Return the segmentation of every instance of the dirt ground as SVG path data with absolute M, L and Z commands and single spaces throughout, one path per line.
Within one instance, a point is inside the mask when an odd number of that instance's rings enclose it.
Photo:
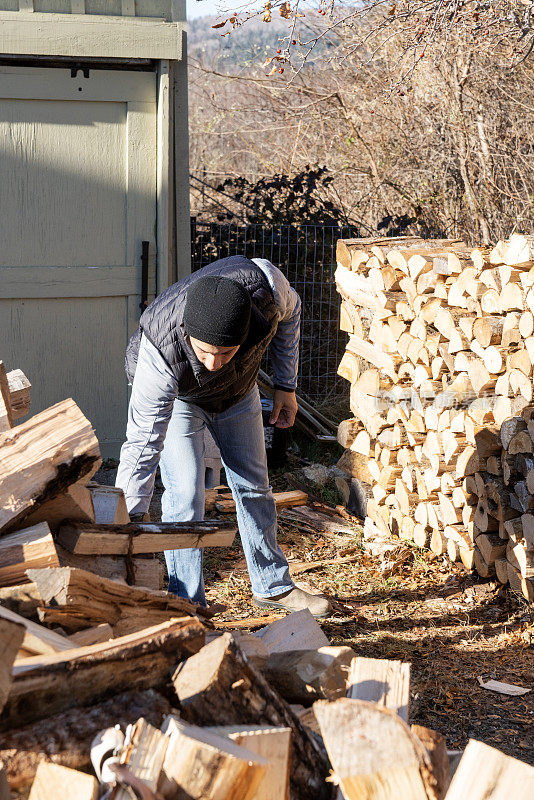
M 480 687 L 478 678 L 498 680 L 534 690 L 534 611 L 523 598 L 494 582 L 481 580 L 447 559 L 399 541 L 399 551 L 389 560 L 370 555 L 364 546 L 363 527 L 355 518 L 351 532 L 310 532 L 286 520 L 279 520 L 279 540 L 290 564 L 351 558 L 348 563 L 320 566 L 297 576 L 298 583 L 323 593 L 334 603 L 335 615 L 320 624 L 333 645 L 350 645 L 358 655 L 402 660 L 411 662 L 411 691 L 410 722 L 426 725 L 444 734 L 450 750 L 463 749 L 469 738 L 476 738 L 534 765 L 534 691 L 519 697 L 501 695 Z M 262 616 L 260 610 L 253 608 L 249 579 L 238 538 L 232 547 L 206 551 L 204 563 L 208 602 L 227 604 L 227 611 L 217 616 L 218 621 Z M 279 471 L 271 476 L 273 487 L 280 491 L 289 489 L 288 474 Z M 159 519 L 161 488 L 158 484 L 151 508 L 152 520 Z M 290 469 L 298 471 L 303 461 L 294 456 Z M 322 496 L 335 501 L 335 491 L 327 487 Z M 334 455 L 325 451 L 324 460 L 331 464 Z M 311 483 L 310 491 L 320 491 Z
M 534 617 L 524 600 L 493 583 L 480 583 L 462 568 L 413 547 L 413 556 L 394 574 L 386 577 L 377 569 L 376 560 L 361 549 L 355 562 L 319 568 L 306 574 L 307 581 L 330 598 L 336 609 L 335 615 L 320 625 L 334 645 L 350 645 L 358 655 L 411 661 L 411 691 L 410 721 L 430 727 L 446 735 L 448 749 L 462 749 L 470 738 L 479 739 L 534 765 L 534 691 L 522 697 L 506 697 L 481 688 L 476 679 L 482 676 L 534 689 Z M 212 551 L 206 558 L 205 576 L 211 602 L 227 602 L 231 611 L 221 618 L 258 616 L 251 603 L 250 587 L 240 546 L 223 551 Z M 281 523 L 279 540 L 289 560 L 310 561 L 341 557 L 348 547 L 361 545 L 363 528 L 356 524 L 353 537 L 327 535 L 307 536 Z

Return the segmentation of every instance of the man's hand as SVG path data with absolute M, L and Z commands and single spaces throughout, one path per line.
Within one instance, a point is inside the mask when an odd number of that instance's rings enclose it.
M 270 423 L 275 425 L 278 428 L 290 428 L 294 423 L 298 409 L 298 405 L 295 396 L 295 392 L 284 391 L 280 389 L 276 389 L 273 396 L 273 410 L 270 417 Z

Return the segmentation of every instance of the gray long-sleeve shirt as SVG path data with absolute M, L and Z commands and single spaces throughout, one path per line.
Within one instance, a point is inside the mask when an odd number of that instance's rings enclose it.
M 173 407 L 173 402 L 179 394 L 179 387 L 175 376 L 159 352 L 146 338 L 142 335 L 128 413 L 126 440 L 122 448 L 116 483 L 124 492 L 129 513 L 143 513 L 147 511 L 153 494 L 155 474 Z M 297 384 L 298 352 L 300 328 L 300 299 L 280 270 L 267 260 L 258 258 L 253 260 L 265 275 L 272 290 L 279 317 L 277 331 L 270 345 L 269 352 L 275 383 L 281 386 L 295 389 Z

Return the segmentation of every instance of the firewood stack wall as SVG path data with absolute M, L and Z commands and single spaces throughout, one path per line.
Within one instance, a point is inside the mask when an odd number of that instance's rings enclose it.
M 337 483 L 348 499 L 353 478 L 358 479 L 367 495 L 367 522 L 386 535 L 395 534 L 478 571 L 483 577 L 494 576 L 532 600 L 534 593 L 534 411 L 532 386 L 534 358 L 534 238 L 516 234 L 492 247 L 471 248 L 459 240 L 424 240 L 416 237 L 340 240 L 337 246 L 336 285 L 341 297 L 340 328 L 350 336 L 338 373 L 350 382 L 350 406 L 353 417 L 340 424 L 337 438 L 346 451 L 340 463 L 348 478 Z

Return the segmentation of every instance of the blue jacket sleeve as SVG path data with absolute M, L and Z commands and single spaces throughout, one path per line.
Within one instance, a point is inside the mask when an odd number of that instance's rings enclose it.
M 266 259 L 254 258 L 253 260 L 262 270 L 266 276 L 272 290 L 279 317 L 278 329 L 271 343 L 269 351 L 271 363 L 273 370 L 275 387 L 291 391 L 296 389 L 298 368 L 301 306 L 300 298 L 281 271 Z

